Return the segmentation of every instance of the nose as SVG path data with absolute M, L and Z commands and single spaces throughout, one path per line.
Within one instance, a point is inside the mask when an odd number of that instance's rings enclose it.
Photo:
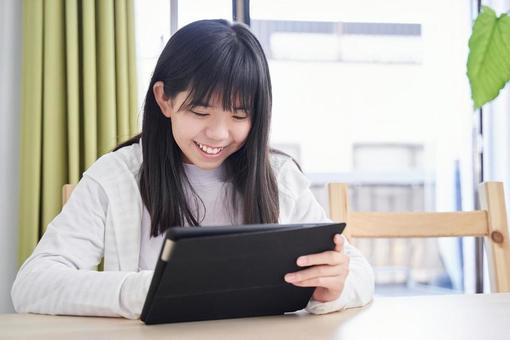
M 212 120 L 206 129 L 205 133 L 207 138 L 210 138 L 211 140 L 220 141 L 228 139 L 229 135 L 229 128 L 227 122 L 223 119 L 219 117 L 215 118 L 217 119 Z

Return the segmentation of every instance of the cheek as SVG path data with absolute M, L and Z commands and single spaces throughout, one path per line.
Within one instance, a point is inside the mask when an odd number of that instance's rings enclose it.
M 180 117 L 176 117 L 172 119 L 172 131 L 175 139 L 185 142 L 188 139 L 193 139 L 197 135 L 201 128 L 200 124 L 199 124 L 191 119 L 186 118 L 187 117 Z
M 250 131 L 251 127 L 251 122 L 242 122 L 244 123 L 239 123 L 235 130 L 234 128 L 233 139 L 238 143 L 243 143 L 246 139 Z

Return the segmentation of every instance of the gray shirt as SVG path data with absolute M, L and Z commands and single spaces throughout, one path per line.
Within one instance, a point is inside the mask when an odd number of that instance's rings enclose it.
M 232 207 L 231 192 L 232 194 L 232 184 L 224 181 L 224 166 L 211 170 L 204 170 L 194 165 L 188 164 L 184 164 L 185 172 L 197 196 L 193 195 L 190 190 L 187 190 L 187 197 L 188 203 L 194 215 L 198 220 L 201 226 L 225 225 L 242 224 L 242 219 L 238 208 L 236 213 Z M 142 228 L 140 243 L 139 270 L 154 270 L 164 237 L 164 234 L 154 237 L 150 237 L 150 215 L 144 207 L 141 229 Z

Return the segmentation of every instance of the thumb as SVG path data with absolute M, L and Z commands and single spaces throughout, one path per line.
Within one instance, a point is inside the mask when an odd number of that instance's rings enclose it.
M 345 241 L 344 237 L 339 234 L 337 234 L 334 236 L 335 250 L 335 251 L 340 252 L 342 252 L 344 247 L 344 243 Z

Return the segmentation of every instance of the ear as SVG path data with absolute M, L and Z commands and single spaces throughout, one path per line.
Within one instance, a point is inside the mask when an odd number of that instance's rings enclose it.
M 170 98 L 167 97 L 164 91 L 164 84 L 162 81 L 158 81 L 154 84 L 153 89 L 153 93 L 157 103 L 165 117 L 170 118 L 173 113 L 173 107 Z

